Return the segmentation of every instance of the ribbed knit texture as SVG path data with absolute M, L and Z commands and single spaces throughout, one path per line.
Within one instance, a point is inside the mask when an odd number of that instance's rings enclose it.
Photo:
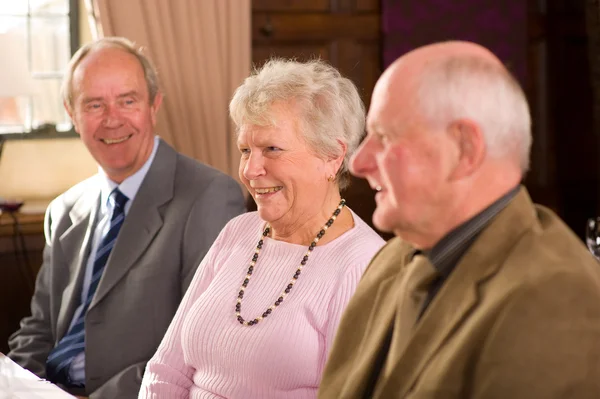
M 265 223 L 253 212 L 236 217 L 225 227 L 202 262 L 157 352 L 147 365 L 139 398 L 287 398 L 315 398 L 323 370 L 341 315 L 370 260 L 385 242 L 353 212 L 355 227 L 333 241 L 315 248 L 292 291 L 272 314 L 255 326 L 243 326 L 236 320 L 235 307 L 237 296 Z M 262 314 L 278 297 L 298 267 L 307 247 L 266 238 L 242 303 L 242 316 L 249 321 Z

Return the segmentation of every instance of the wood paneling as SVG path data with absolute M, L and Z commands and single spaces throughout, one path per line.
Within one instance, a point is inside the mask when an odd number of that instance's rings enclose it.
M 589 41 L 585 26 L 585 0 L 547 0 L 548 60 L 548 111 L 547 120 L 555 141 L 556 173 L 558 204 L 560 214 L 569 226 L 580 236 L 584 236 L 586 219 L 598 213 L 598 186 L 600 182 L 598 174 L 598 137 L 594 134 L 593 119 L 593 103 L 589 53 Z
M 252 0 L 252 12 L 269 11 L 300 12 L 320 11 L 322 12 L 329 11 L 330 7 L 330 0 L 300 0 L 302 1 L 294 0 Z
M 524 88 L 529 101 L 532 118 L 532 127 L 533 141 L 532 145 L 530 171 L 526 177 L 525 183 L 534 201 L 541 203 L 558 211 L 558 196 L 556 176 L 556 141 L 554 135 L 554 126 L 549 119 L 548 106 L 548 38 L 546 13 L 538 0 L 528 0 L 528 38 L 527 75 Z
M 254 12 L 267 11 L 300 12 L 312 12 L 316 11 L 323 12 L 378 12 L 380 8 L 380 0 L 252 0 L 252 8 Z
M 42 250 L 44 245 L 43 228 L 43 215 L 20 215 L 19 218 L 24 238 L 26 254 L 22 252 L 22 243 L 18 236 L 14 236 L 14 225 L 9 215 L 0 214 L 0 353 L 8 353 L 8 337 L 18 329 L 20 320 L 30 314 L 30 302 L 33 291 L 34 281 L 42 261 Z
M 533 119 L 532 169 L 525 182 L 534 200 L 554 208 L 576 234 L 583 238 L 587 218 L 598 214 L 598 191 L 600 183 L 598 155 L 599 138 L 594 132 L 592 87 L 589 56 L 590 44 L 585 22 L 585 0 L 529 0 L 528 34 L 529 38 L 528 75 L 526 90 L 530 102 Z
M 341 39 L 378 39 L 379 29 L 379 16 L 375 14 L 358 14 L 310 13 L 297 15 L 292 13 L 254 13 L 252 23 L 253 45 L 282 41 L 291 41 L 299 44 L 316 40 L 325 40 L 329 42 L 335 42 Z
M 356 10 L 359 11 L 379 12 L 381 8 L 381 5 L 379 0 L 355 0 L 356 4 Z
M 262 65 L 265 61 L 274 56 L 286 58 L 295 58 L 299 60 L 308 60 L 314 58 L 331 59 L 329 43 L 322 42 L 320 43 L 307 44 L 302 46 L 293 43 L 289 44 L 284 43 L 265 46 L 256 46 L 253 50 L 253 61 L 256 66 Z

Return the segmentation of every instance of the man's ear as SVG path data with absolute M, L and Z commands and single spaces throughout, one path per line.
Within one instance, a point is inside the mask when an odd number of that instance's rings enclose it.
M 159 109 L 162 103 L 163 97 L 162 93 L 160 91 L 156 93 L 153 103 L 151 105 L 151 118 L 153 126 L 157 125 L 156 124 L 156 117 Z
M 73 125 L 75 131 L 79 134 L 79 130 L 77 125 L 76 120 L 74 116 L 74 112 L 72 108 L 65 102 L 67 101 L 63 101 L 63 105 L 66 111 L 70 118 Z
M 454 181 L 472 175 L 479 167 L 484 160 L 487 152 L 485 140 L 479 124 L 469 119 L 461 119 L 452 123 L 448 129 L 448 133 L 458 149 L 458 158 L 450 176 Z

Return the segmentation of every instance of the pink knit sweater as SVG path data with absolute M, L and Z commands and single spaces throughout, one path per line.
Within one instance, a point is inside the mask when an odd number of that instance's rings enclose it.
M 202 262 L 158 350 L 147 366 L 139 398 L 315 398 L 327 356 L 332 344 L 341 315 L 369 261 L 385 242 L 353 212 L 355 227 L 333 241 L 315 248 L 294 287 L 282 304 L 260 323 L 250 327 L 239 324 L 234 313 L 237 296 L 265 223 L 254 212 L 239 216 L 227 224 Z M 243 299 L 242 316 L 248 321 L 262 314 L 278 297 L 293 275 L 306 251 L 306 247 L 266 238 Z

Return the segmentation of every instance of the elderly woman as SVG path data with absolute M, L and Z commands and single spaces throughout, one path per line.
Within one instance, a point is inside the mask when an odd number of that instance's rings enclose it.
M 230 114 L 238 129 L 237 144 L 241 153 L 240 178 L 257 203 L 257 212 L 247 213 L 231 221 L 223 230 L 202 262 L 157 352 L 147 366 L 139 398 L 315 398 L 323 370 L 341 315 L 369 261 L 385 242 L 348 207 L 339 193 L 348 183 L 347 165 L 350 156 L 357 147 L 364 129 L 364 107 L 353 84 L 332 67 L 321 61 L 303 62 L 272 60 L 250 77 L 237 89 L 230 105 Z

